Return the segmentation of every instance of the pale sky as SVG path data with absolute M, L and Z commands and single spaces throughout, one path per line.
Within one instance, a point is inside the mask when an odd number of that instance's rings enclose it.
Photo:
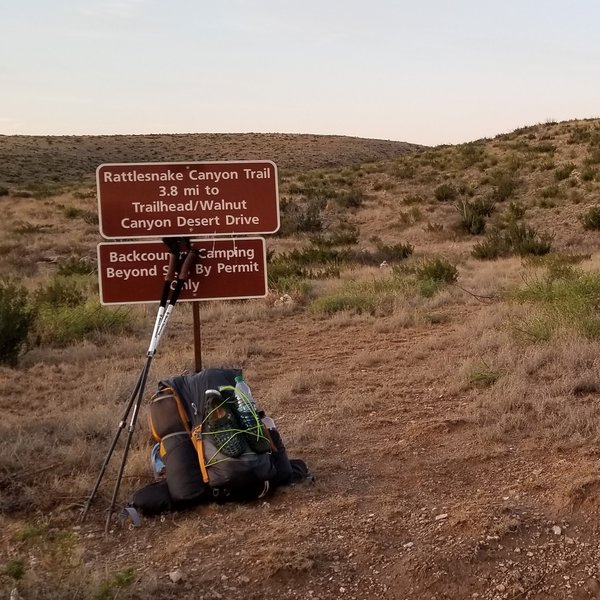
M 396 140 L 425 144 L 460 143 L 547 121 L 600 116 L 600 3 L 596 0 L 360 0 L 0 0 L 0 134 L 64 135 L 162 133 L 243 132 L 332 134 Z

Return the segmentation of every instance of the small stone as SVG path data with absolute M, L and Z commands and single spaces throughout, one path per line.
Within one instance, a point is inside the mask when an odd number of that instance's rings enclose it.
M 588 595 L 593 596 L 591 597 L 596 597 L 600 596 L 600 582 L 596 578 L 590 577 L 585 581 L 583 588 L 587 591 Z
M 244 575 L 243 575 L 239 577 L 240 582 L 244 583 L 248 583 L 250 582 L 250 578 Z
M 525 554 L 529 557 L 533 557 L 534 556 L 533 552 L 529 551 Z
M 435 520 L 437 521 L 445 519 L 449 516 L 448 515 L 447 513 L 443 513 L 435 516 Z
M 12 589 L 10 593 L 9 600 L 23 600 L 22 596 L 19 593 L 17 588 L 16 587 Z
M 496 591 L 499 591 L 497 592 L 502 593 L 506 591 L 506 586 L 503 584 L 498 584 L 496 587 Z
M 562 534 L 562 529 L 560 526 L 556 525 L 555 524 L 552 528 L 552 530 L 553 534 L 558 536 Z
M 340 593 L 344 593 L 346 592 L 346 588 L 344 587 L 340 587 L 339 590 Z
M 169 577 L 172 583 L 177 584 L 182 583 L 185 579 L 185 574 L 181 571 L 177 569 L 169 573 Z

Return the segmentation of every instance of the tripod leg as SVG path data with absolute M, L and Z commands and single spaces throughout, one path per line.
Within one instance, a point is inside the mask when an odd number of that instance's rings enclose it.
M 141 379 L 136 400 L 134 404 L 129 426 L 127 439 L 123 455 L 109 508 L 105 526 L 105 533 L 107 533 L 109 528 L 111 518 L 113 513 L 129 451 L 134 430 L 145 389 L 147 378 L 149 373 L 153 355 L 149 354 L 147 360 Z
M 127 418 L 135 399 L 138 395 L 139 390 L 146 367 L 146 365 L 141 372 L 135 387 L 128 401 L 107 454 L 104 460 L 92 491 L 89 496 L 80 518 L 80 522 L 84 521 L 97 492 L 107 467 L 115 448 L 120 435 L 126 424 Z

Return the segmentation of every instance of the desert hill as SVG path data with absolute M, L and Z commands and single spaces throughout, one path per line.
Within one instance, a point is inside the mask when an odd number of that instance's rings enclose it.
M 420 147 L 410 143 L 339 136 L 249 133 L 245 134 L 169 134 L 117 136 L 0 136 L 0 185 L 19 187 L 61 182 L 65 183 L 79 181 L 94 175 L 98 164 L 115 162 L 212 161 L 219 160 L 272 160 L 283 170 L 310 169 L 320 167 L 337 167 L 394 158 Z
M 25 598 L 294 599 L 580 600 L 600 597 L 600 470 L 597 463 L 600 433 L 600 119 L 538 124 L 490 139 L 452 146 L 417 148 L 400 143 L 317 136 L 143 136 L 139 138 L 0 138 L 4 162 L 0 163 L 0 331 L 1 337 L 0 396 L 0 595 Z M 281 231 L 267 238 L 269 293 L 264 299 L 200 303 L 203 367 L 241 366 L 258 402 L 275 420 L 291 456 L 306 459 L 316 482 L 278 489 L 270 496 L 248 504 L 210 503 L 185 511 L 144 519 L 140 529 L 115 521 L 108 537 L 102 534 L 121 446 L 85 524 L 77 521 L 144 361 L 156 306 L 99 306 L 94 249 L 100 240 L 93 169 L 104 161 L 193 160 L 208 159 L 273 159 L 280 165 Z M 119 501 L 122 507 L 135 489 L 154 480 L 149 468 L 148 401 L 159 380 L 194 369 L 192 316 L 189 304 L 178 304 L 153 363 Z

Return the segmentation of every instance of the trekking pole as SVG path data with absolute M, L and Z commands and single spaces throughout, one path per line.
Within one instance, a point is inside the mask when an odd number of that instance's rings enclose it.
M 156 323 L 147 353 L 147 360 L 142 373 L 140 385 L 137 391 L 137 396 L 133 406 L 133 411 L 130 419 L 127 438 L 123 455 L 110 504 L 105 525 L 105 535 L 108 531 L 114 509 L 129 451 L 142 400 L 151 363 L 161 337 L 164 332 L 171 314 L 186 281 L 199 252 L 190 248 L 178 273 L 175 287 L 160 321 Z M 189 240 L 187 244 L 189 249 Z
M 104 460 L 92 491 L 89 496 L 80 518 L 80 522 L 84 521 L 98 490 L 121 433 L 125 427 L 129 413 L 134 402 L 137 397 L 148 367 L 148 360 L 142 370 L 132 393 L 127 403 L 114 437 Z M 156 319 L 152 336 L 154 338 L 164 314 L 171 286 L 181 263 L 179 252 L 179 239 L 164 239 L 163 241 L 169 248 L 170 253 L 168 270 L 166 274 Z

